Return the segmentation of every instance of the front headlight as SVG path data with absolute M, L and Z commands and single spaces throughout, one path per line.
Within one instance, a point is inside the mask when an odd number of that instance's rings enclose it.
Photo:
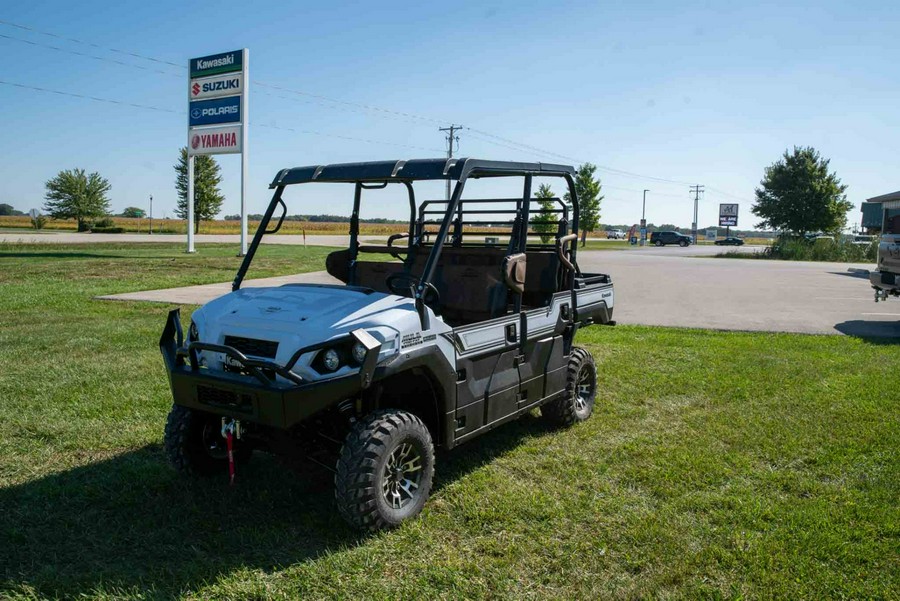
M 340 354 L 334 349 L 328 349 L 323 353 L 322 362 L 323 366 L 329 371 L 334 372 L 340 367 Z
M 352 351 L 352 357 L 355 362 L 359 364 L 363 363 L 366 357 L 367 351 L 366 347 L 362 343 L 358 342 L 353 345 Z

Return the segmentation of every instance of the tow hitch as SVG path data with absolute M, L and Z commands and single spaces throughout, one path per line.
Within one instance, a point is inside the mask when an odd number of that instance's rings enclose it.
M 233 486 L 235 478 L 235 465 L 233 449 L 233 442 L 235 438 L 239 440 L 241 437 L 241 429 L 240 422 L 232 418 L 227 418 L 223 417 L 221 421 L 222 425 L 221 430 L 222 437 L 226 439 L 229 476 L 229 484 Z

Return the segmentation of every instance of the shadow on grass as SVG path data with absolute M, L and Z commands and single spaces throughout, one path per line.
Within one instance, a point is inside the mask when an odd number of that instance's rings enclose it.
M 333 507 L 332 474 L 310 464 L 293 471 L 271 456 L 257 453 L 249 464 L 239 470 L 237 485 L 229 488 L 223 477 L 195 480 L 176 474 L 167 464 L 161 446 L 153 445 L 0 491 L 0 570 L 5 580 L 0 589 L 51 596 L 74 597 L 100 590 L 139 595 L 169 597 L 198 587 L 241 568 L 268 571 L 315 559 L 323 554 L 364 543 L 367 535 L 353 530 L 342 521 Z M 517 446 L 524 437 L 546 431 L 536 416 L 526 416 L 439 458 L 434 492 Z
M 846 335 L 862 339 L 870 343 L 882 345 L 893 345 L 900 344 L 900 318 L 896 321 L 881 321 L 851 320 L 839 323 L 834 326 L 836 330 Z

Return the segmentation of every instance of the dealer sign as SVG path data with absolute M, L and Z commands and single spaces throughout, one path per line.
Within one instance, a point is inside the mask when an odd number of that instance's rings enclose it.
M 189 103 L 189 125 L 192 127 L 200 125 L 207 125 L 227 123 L 237 123 L 241 121 L 241 96 L 231 96 L 217 99 L 193 101 Z
M 190 78 L 206 77 L 223 73 L 240 72 L 243 70 L 243 50 L 238 50 L 197 58 L 190 59 Z
M 738 220 L 739 204 L 724 204 L 720 204 L 719 219 L 719 227 L 734 227 L 738 225 Z
M 241 153 L 241 125 L 214 127 L 192 129 L 189 135 L 188 151 L 190 155 Z
M 232 73 L 230 74 L 220 75 L 201 79 L 189 80 L 189 94 L 190 100 L 201 100 L 241 94 L 243 87 L 243 75 L 240 73 Z

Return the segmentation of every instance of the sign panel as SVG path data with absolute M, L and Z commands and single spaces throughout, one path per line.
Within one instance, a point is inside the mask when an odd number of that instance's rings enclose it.
M 189 129 L 188 151 L 190 155 L 241 153 L 241 125 L 222 127 L 196 128 Z
M 243 50 L 234 51 L 211 55 L 190 60 L 190 78 L 204 77 L 243 70 Z
M 189 80 L 189 97 L 191 101 L 196 100 L 208 99 L 241 94 L 243 87 L 243 75 L 240 73 L 232 73 L 230 74 L 220 75 L 207 78 Z
M 720 204 L 719 219 L 719 227 L 733 227 L 738 225 L 738 216 L 739 204 L 726 204 Z
M 241 121 L 241 96 L 231 96 L 217 99 L 195 101 L 189 102 L 189 126 L 208 125 L 228 123 L 236 123 Z
M 711 228 L 706 230 L 706 240 L 709 241 L 715 241 L 717 238 L 717 230 L 713 228 Z

